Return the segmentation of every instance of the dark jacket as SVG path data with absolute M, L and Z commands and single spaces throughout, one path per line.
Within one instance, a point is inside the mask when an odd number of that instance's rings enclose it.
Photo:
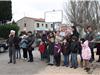
M 63 55 L 69 55 L 70 53 L 69 44 L 67 43 L 64 44 L 64 42 L 61 47 L 61 48 Z
M 15 36 L 16 37 L 10 36 L 7 41 L 9 47 L 12 47 L 19 48 L 19 44 L 20 40 L 19 37 Z
M 77 36 L 75 37 L 79 38 L 79 33 L 74 31 L 72 36 Z
M 12 34 L 8 39 L 7 42 L 9 47 L 14 46 L 14 38 Z
M 92 48 L 94 48 L 94 43 L 92 42 L 90 42 L 91 41 L 93 40 L 95 36 L 94 32 L 89 32 L 91 33 L 86 33 L 85 39 L 89 41 L 89 42 L 89 47 Z
M 48 49 L 50 55 L 53 55 L 54 53 L 54 42 L 49 42 Z
M 15 38 L 14 36 L 14 44 L 16 49 L 19 49 L 20 47 L 19 48 L 20 38 L 16 36 Z
M 74 41 L 72 41 L 70 47 L 71 53 L 78 53 L 78 50 L 79 46 L 78 42 Z
M 59 55 L 60 55 L 61 51 L 61 44 L 60 43 L 56 44 L 55 42 L 54 47 L 54 56 Z
M 97 53 L 95 54 L 100 55 L 100 43 L 97 43 L 96 45 L 97 49 Z
M 82 54 L 82 49 L 81 42 L 78 41 L 78 54 Z
M 32 35 L 27 38 L 28 44 L 27 43 L 28 50 L 30 50 L 34 49 L 32 46 L 34 42 L 35 39 L 33 35 Z

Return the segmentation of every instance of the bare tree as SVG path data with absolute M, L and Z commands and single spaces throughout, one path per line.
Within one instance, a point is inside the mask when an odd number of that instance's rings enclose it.
M 70 2 L 65 4 L 65 8 L 64 9 L 66 14 L 65 17 L 69 17 L 66 19 L 70 19 L 68 20 L 76 26 L 85 27 L 88 25 L 94 26 L 92 27 L 94 28 L 100 28 L 99 25 L 100 27 L 100 5 L 99 1 L 79 1 L 75 0 L 77 1 L 73 0 L 75 1 L 68 1 Z M 99 30 L 100 30 L 100 29 L 97 29 Z

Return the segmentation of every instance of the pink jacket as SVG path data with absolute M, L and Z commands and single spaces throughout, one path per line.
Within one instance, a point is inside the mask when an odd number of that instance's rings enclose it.
M 91 51 L 88 44 L 89 44 L 88 40 L 86 40 L 82 45 L 81 43 L 82 49 L 82 58 L 86 60 L 90 60 L 91 56 Z

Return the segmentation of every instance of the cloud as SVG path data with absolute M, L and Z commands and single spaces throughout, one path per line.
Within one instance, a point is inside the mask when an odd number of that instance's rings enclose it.
M 44 15 L 44 12 L 48 11 L 52 11 L 53 9 L 58 10 L 62 9 L 63 4 L 63 0 L 12 0 L 12 5 L 13 15 L 13 19 L 17 20 L 21 18 L 20 17 L 26 16 L 33 17 L 42 17 L 43 19 Z

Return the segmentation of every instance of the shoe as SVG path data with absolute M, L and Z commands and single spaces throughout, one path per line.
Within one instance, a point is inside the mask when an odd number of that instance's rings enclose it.
M 64 63 L 62 66 L 66 66 Z
M 74 69 L 77 69 L 79 67 L 74 67 Z
M 12 63 L 15 64 L 16 64 L 16 62 Z
M 69 67 L 72 68 L 73 68 L 73 66 Z
M 28 60 L 28 62 L 33 62 L 33 60 Z
M 7 63 L 9 64 L 13 62 L 11 61 L 9 62 Z
M 84 70 L 87 70 L 87 68 L 84 68 Z
M 56 65 L 56 67 L 59 67 L 61 65 Z
M 95 62 L 100 62 L 100 60 L 99 60 Z
M 33 62 L 33 60 L 29 61 L 32 62 Z
M 55 64 L 49 64 L 47 65 L 53 66 Z
M 89 72 L 90 70 L 90 68 L 88 68 L 87 67 L 86 72 Z
M 94 60 L 95 59 L 90 59 L 89 61 L 91 64 Z
M 27 61 L 30 62 L 30 60 Z
M 66 67 L 69 67 L 67 64 Z
M 25 61 L 27 61 L 27 58 L 24 58 Z

